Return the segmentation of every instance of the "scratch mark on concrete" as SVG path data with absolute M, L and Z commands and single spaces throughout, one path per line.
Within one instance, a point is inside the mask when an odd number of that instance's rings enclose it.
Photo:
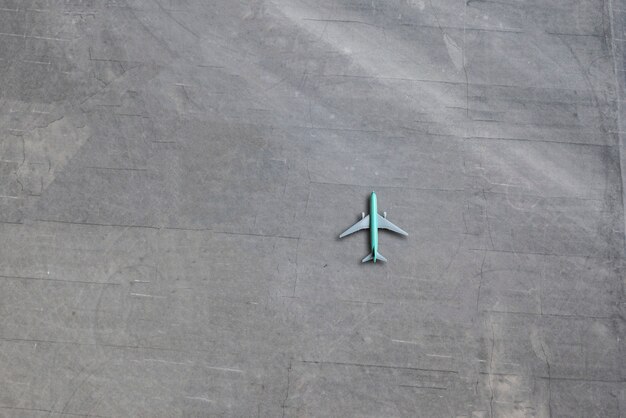
M 215 401 L 204 397 L 198 397 L 186 396 L 185 399 L 197 400 L 208 403 L 212 403 Z
M 491 394 L 490 397 L 490 408 L 489 412 L 491 417 L 493 418 L 493 410 L 494 392 L 492 380 L 493 361 L 493 357 L 495 345 L 495 336 L 493 324 L 490 320 L 491 330 L 491 346 L 490 355 L 489 370 L 488 381 Z
M 410 385 L 397 385 L 398 387 L 413 388 L 426 389 L 443 390 L 447 390 L 447 387 L 428 386 Z
M 130 293 L 131 296 L 141 297 L 152 298 L 164 299 L 167 297 L 163 296 L 154 295 L 135 293 Z
M 402 340 L 392 339 L 392 342 L 407 344 L 418 345 L 419 343 L 415 341 L 410 341 Z
M 401 366 L 384 365 L 374 364 L 356 363 L 342 362 L 320 361 L 301 360 L 300 363 L 310 364 L 325 365 L 346 366 L 355 367 L 372 368 L 391 369 L 410 370 L 415 371 L 434 372 L 441 373 L 458 374 L 459 372 L 455 370 L 443 369 L 417 368 L 419 367 Z
M 222 367 L 206 367 L 206 368 L 215 370 L 231 372 L 236 373 L 244 373 L 244 371 L 238 369 Z

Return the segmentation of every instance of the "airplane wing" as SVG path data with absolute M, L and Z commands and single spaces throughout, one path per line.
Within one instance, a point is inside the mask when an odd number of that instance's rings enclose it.
M 355 232 L 360 230 L 369 228 L 370 224 L 370 221 L 369 214 L 349 228 L 338 237 L 342 238 Z
M 389 221 L 385 218 L 378 214 L 377 213 L 378 228 L 387 229 L 397 233 L 403 235 L 407 236 L 409 234 L 403 230 Z

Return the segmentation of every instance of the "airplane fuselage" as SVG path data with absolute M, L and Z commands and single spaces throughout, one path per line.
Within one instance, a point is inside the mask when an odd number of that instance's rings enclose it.
M 378 215 L 377 206 L 377 200 L 375 192 L 372 192 L 370 199 L 370 233 L 371 247 L 373 262 L 376 263 L 377 256 L 378 240 L 378 228 L 377 213 Z

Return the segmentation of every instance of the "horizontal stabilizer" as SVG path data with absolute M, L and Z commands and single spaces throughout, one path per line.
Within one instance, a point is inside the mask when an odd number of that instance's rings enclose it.
M 376 258 L 377 262 L 379 259 L 380 261 L 387 262 L 387 259 L 378 252 L 376 250 Z M 370 253 L 362 260 L 362 264 L 363 263 L 374 260 L 373 259 L 373 255 L 374 254 Z

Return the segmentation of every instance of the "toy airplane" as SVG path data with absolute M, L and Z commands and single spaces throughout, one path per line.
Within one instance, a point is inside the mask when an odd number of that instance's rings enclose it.
M 375 192 L 372 192 L 370 199 L 370 215 L 365 216 L 365 212 L 361 214 L 361 220 L 349 228 L 338 237 L 341 238 L 363 229 L 370 228 L 371 250 L 370 254 L 363 259 L 362 262 L 372 261 L 376 263 L 377 259 L 386 262 L 386 258 L 381 255 L 378 251 L 378 228 L 387 229 L 402 235 L 406 236 L 409 234 L 386 219 L 386 212 L 384 212 L 382 217 L 377 211 L 377 200 Z

